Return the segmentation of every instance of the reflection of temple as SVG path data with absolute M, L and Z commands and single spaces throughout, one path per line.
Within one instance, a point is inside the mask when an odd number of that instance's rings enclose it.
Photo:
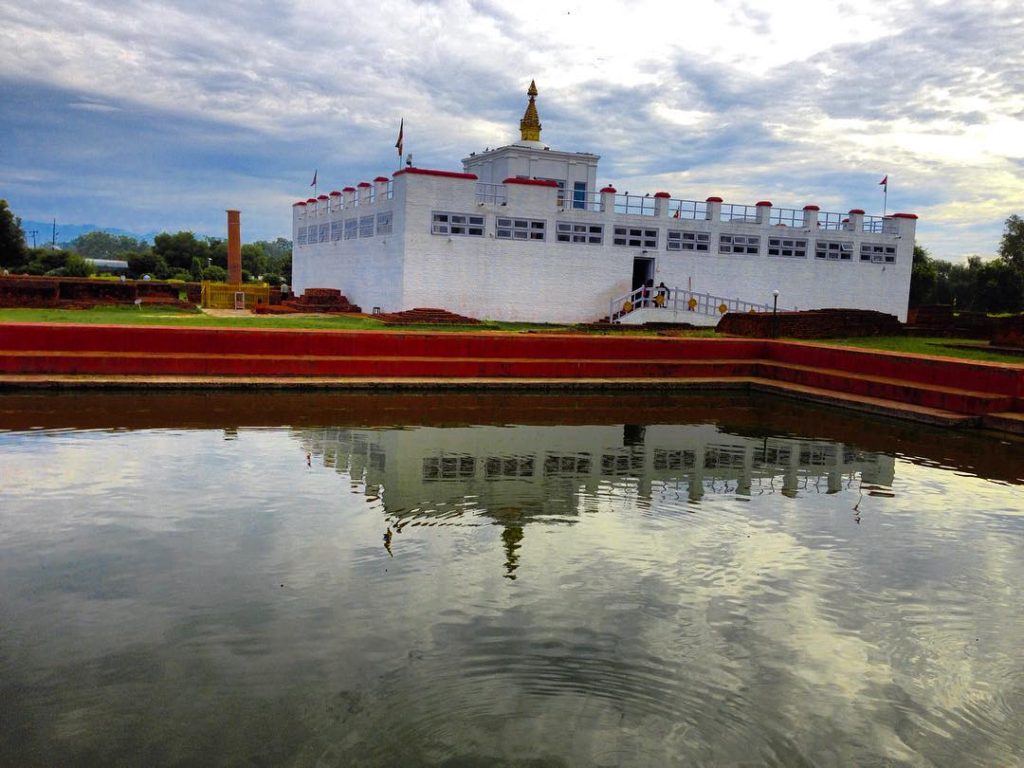
M 456 521 L 470 514 L 485 514 L 503 526 L 509 576 L 513 574 L 525 522 L 531 519 L 570 520 L 580 510 L 580 500 L 590 504 L 602 487 L 623 488 L 643 499 L 670 495 L 696 502 L 708 494 L 834 493 L 858 479 L 870 484 L 891 485 L 895 459 L 834 442 L 780 437 L 755 438 L 724 433 L 712 425 L 616 425 L 612 426 L 495 426 L 382 430 L 336 429 L 301 430 L 298 434 L 304 448 L 366 488 L 366 494 L 382 497 L 388 516 L 396 523 L 422 518 Z

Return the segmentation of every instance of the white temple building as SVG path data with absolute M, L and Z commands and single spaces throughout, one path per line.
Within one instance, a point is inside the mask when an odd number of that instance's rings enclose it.
M 664 321 L 714 325 L 722 312 L 778 309 L 851 308 L 878 310 L 906 320 L 917 215 L 905 213 L 871 217 L 858 208 L 844 213 L 823 212 L 815 205 L 782 209 L 765 200 L 752 205 L 725 203 L 719 196 L 700 201 L 676 198 L 666 192 L 641 195 L 621 194 L 609 186 L 598 189 L 598 155 L 555 150 L 542 143 L 533 82 L 517 143 L 472 154 L 462 160 L 462 172 L 409 167 L 387 176 L 293 204 L 293 286 L 297 295 L 309 288 L 336 288 L 366 312 L 393 312 L 419 307 L 435 307 L 482 319 L 571 323 L 610 318 L 618 322 Z M 668 287 L 667 300 L 642 295 L 644 283 Z

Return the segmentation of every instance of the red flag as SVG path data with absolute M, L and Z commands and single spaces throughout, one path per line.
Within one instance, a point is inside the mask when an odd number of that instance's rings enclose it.
M 315 169 L 314 174 L 310 187 L 315 187 L 317 183 L 317 169 L 316 171 Z
M 881 185 L 887 188 L 888 177 L 886 174 L 881 181 L 880 180 L 879 185 Z
M 400 125 L 400 129 L 397 140 L 395 146 L 397 148 L 399 160 L 401 160 L 403 154 L 404 140 L 404 118 L 402 118 Z

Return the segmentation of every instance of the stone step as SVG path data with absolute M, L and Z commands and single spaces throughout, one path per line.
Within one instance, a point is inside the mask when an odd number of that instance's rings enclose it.
M 982 418 L 982 425 L 987 428 L 996 429 L 1001 431 L 1024 435 L 1024 413 L 1015 411 L 1011 412 L 998 412 L 985 414 Z
M 753 374 L 756 362 L 748 359 L 669 360 L 660 359 L 623 361 L 579 358 L 503 358 L 408 356 L 292 355 L 132 352 L 0 350 L 0 373 L 15 374 L 139 375 L 314 376 L 478 378 L 564 378 L 591 377 L 606 378 L 643 376 L 652 378 L 697 377 L 722 377 Z
M 976 426 L 979 422 L 981 417 L 916 404 L 869 396 L 855 394 L 790 382 L 773 380 L 769 378 L 756 377 L 748 380 L 750 389 L 785 396 L 896 418 L 906 419 L 943 426 L 958 427 Z
M 995 411 L 1007 410 L 1012 406 L 1014 398 L 1007 395 L 962 388 L 931 384 L 847 371 L 763 360 L 759 365 L 759 370 L 766 378 L 877 399 L 917 405 L 963 414 L 978 415 Z

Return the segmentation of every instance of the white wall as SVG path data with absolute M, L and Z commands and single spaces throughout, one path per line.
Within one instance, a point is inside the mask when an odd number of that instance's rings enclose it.
M 393 209 L 393 236 L 295 246 L 293 261 L 294 288 L 298 294 L 308 287 L 335 287 L 368 312 L 376 305 L 387 311 L 436 306 L 477 318 L 549 322 L 590 322 L 606 316 L 610 301 L 630 291 L 634 257 L 655 258 L 655 283 L 770 305 L 773 290 L 779 290 L 779 309 L 838 307 L 873 309 L 906 318 L 916 221 L 902 218 L 886 221 L 899 229 L 891 234 L 843 231 L 772 227 L 767 223 L 728 223 L 717 221 L 717 208 L 711 220 L 673 219 L 676 203 L 658 200 L 658 216 L 616 214 L 612 196 L 606 195 L 605 213 L 558 208 L 555 188 L 508 184 L 506 206 L 476 203 L 476 180 L 406 173 L 394 177 L 394 199 L 323 215 L 344 217 L 382 208 Z M 485 216 L 485 237 L 431 235 L 431 216 L 434 210 Z M 547 221 L 545 242 L 500 240 L 494 237 L 496 216 L 511 215 Z M 604 224 L 603 245 L 557 243 L 555 225 L 558 220 Z M 616 223 L 659 229 L 657 247 L 644 254 L 640 248 L 612 245 L 613 227 Z M 709 232 L 711 244 L 707 253 L 667 251 L 667 231 L 672 229 Z M 760 235 L 762 248 L 759 255 L 719 254 L 718 237 L 720 232 Z M 809 239 L 806 258 L 767 257 L 768 237 L 787 234 Z M 821 261 L 813 255 L 814 238 L 853 241 L 851 261 Z M 859 261 L 862 242 L 896 245 L 896 263 L 884 265 Z

